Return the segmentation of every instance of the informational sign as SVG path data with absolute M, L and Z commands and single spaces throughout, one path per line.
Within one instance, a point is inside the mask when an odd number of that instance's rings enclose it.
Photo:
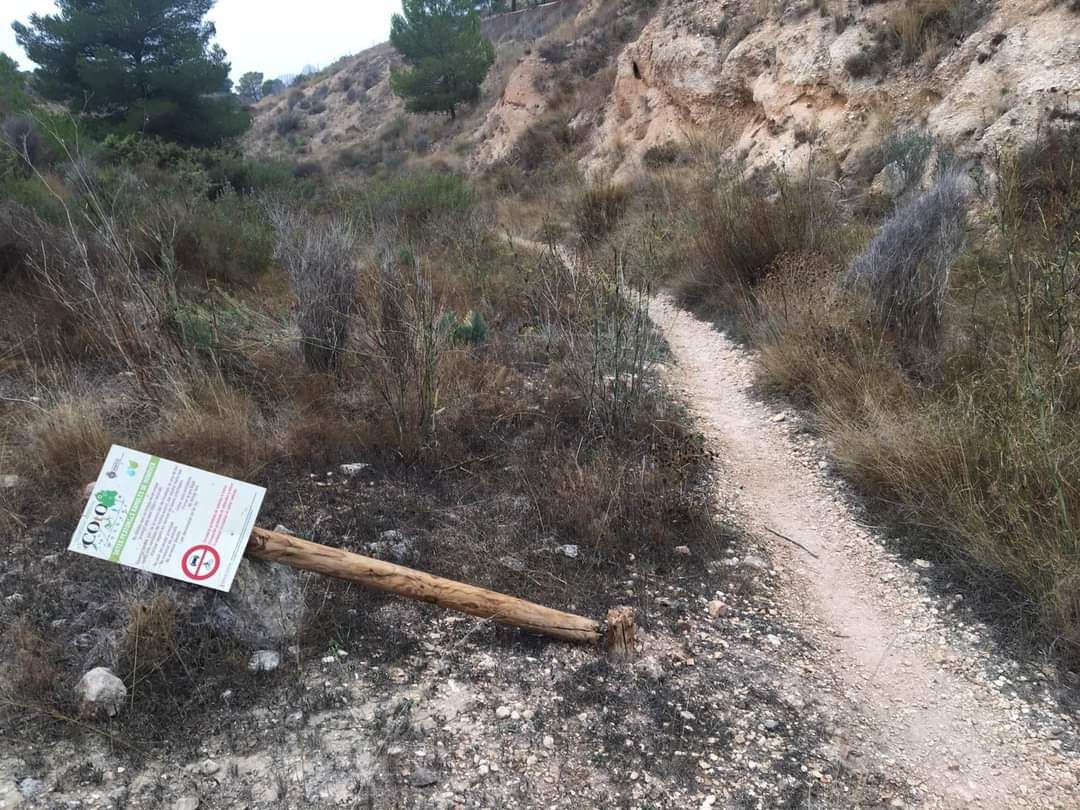
M 229 591 L 265 494 L 263 488 L 115 445 L 111 448 L 68 550 L 217 590 Z

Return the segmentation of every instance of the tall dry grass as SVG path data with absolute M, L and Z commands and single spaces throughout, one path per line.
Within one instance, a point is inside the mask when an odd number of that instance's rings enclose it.
M 814 408 L 842 469 L 897 521 L 939 545 L 944 554 L 1012 586 L 1001 591 L 1022 595 L 1016 613 L 1037 617 L 1045 635 L 1068 660 L 1080 656 L 1080 343 L 1080 196 L 1071 180 L 1080 166 L 1073 158 L 1076 130 L 1001 159 L 1010 170 L 999 173 L 998 226 L 971 243 L 976 247 L 959 257 L 953 193 L 937 200 L 941 188 L 892 216 L 850 270 L 834 263 L 809 274 L 795 265 L 760 288 L 761 316 L 755 332 L 761 348 L 764 386 L 799 397 Z M 843 283 L 850 273 L 890 279 L 878 289 Z M 918 208 L 945 202 L 937 219 L 919 215 Z M 924 362 L 910 364 L 914 346 Z M 895 292 L 910 284 L 911 296 Z

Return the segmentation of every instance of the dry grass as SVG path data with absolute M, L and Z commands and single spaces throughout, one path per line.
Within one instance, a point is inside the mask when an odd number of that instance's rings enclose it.
M 588 188 L 583 192 L 576 203 L 573 213 L 574 226 L 582 242 L 586 245 L 594 245 L 611 233 L 626 210 L 629 198 L 628 192 L 625 188 L 609 183 L 599 183 Z
M 889 33 L 898 45 L 905 62 L 913 62 L 925 53 L 933 51 L 942 40 L 963 38 L 969 33 L 984 10 L 981 0 L 912 0 L 903 4 L 889 15 L 887 23 Z
M 1080 201 L 1068 180 L 1076 166 L 1060 143 L 1008 158 L 1006 166 L 1028 165 L 1022 181 L 1044 190 L 1033 197 L 1014 193 L 1019 174 L 1004 175 L 998 234 L 983 234 L 978 249 L 958 262 L 944 294 L 933 365 L 910 369 L 910 349 L 891 321 L 879 318 L 879 303 L 838 282 L 846 270 L 832 262 L 808 274 L 804 263 L 770 278 L 759 294 L 762 317 L 757 330 L 766 387 L 794 395 L 813 406 L 843 468 L 894 520 L 939 545 L 942 554 L 995 579 L 998 592 L 1021 600 L 1006 608 L 1013 614 L 1035 617 L 1058 653 L 1074 662 L 1080 654 L 1080 470 L 1080 349 L 1075 332 L 1080 319 Z M 926 233 L 922 219 L 900 216 L 883 226 L 903 229 L 889 239 L 917 240 L 936 250 L 943 240 Z M 906 255 L 895 248 L 881 255 Z
M 148 595 L 136 592 L 127 593 L 122 597 L 128 616 L 120 641 L 121 655 L 128 665 L 126 669 L 132 683 L 136 684 L 150 676 L 161 672 L 168 663 L 177 656 L 179 643 L 177 628 L 178 621 L 177 608 L 173 596 L 165 591 L 158 591 Z
M 62 397 L 55 405 L 30 416 L 21 433 L 22 459 L 22 471 L 33 481 L 45 489 L 43 494 L 70 499 L 87 483 L 95 479 L 114 437 L 106 425 L 101 408 L 92 401 L 92 394 L 84 392 L 79 396 Z
M 769 276 L 778 260 L 786 254 L 831 251 L 836 248 L 837 207 L 831 191 L 812 174 L 805 180 L 790 182 L 782 178 L 772 178 L 772 189 L 762 181 L 747 179 L 739 166 L 734 166 L 722 172 L 716 183 L 697 190 L 690 203 L 690 249 L 686 262 L 673 281 L 678 300 L 686 306 L 719 315 L 752 318 L 756 300 L 756 287 Z
M 233 477 L 248 479 L 256 477 L 275 449 L 275 439 L 250 394 L 230 386 L 220 379 L 195 379 L 170 403 L 164 407 L 158 430 L 143 437 L 141 443 L 157 455 Z

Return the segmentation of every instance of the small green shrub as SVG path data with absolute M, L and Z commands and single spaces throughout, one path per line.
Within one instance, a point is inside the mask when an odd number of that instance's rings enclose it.
M 464 215 L 473 208 L 477 200 L 476 192 L 457 174 L 422 171 L 403 175 L 368 185 L 366 201 L 370 211 L 378 222 L 392 222 L 406 228 L 415 228 L 440 217 Z
M 179 301 L 172 314 L 171 324 L 184 345 L 202 354 L 211 355 L 224 351 L 235 350 L 239 345 L 242 337 L 256 321 L 254 313 L 219 288 L 214 287 L 199 301 Z
M 467 313 L 464 318 L 459 320 L 455 312 L 447 312 L 443 318 L 442 328 L 454 344 L 475 344 L 482 343 L 487 337 L 489 328 L 483 316 L 478 312 L 474 310 Z
M 234 285 L 249 286 L 271 265 L 273 253 L 273 235 L 269 225 L 255 204 L 230 193 L 212 202 L 202 202 L 189 209 L 186 216 L 179 221 L 173 248 L 173 256 L 182 275 L 199 280 L 202 287 L 211 279 Z

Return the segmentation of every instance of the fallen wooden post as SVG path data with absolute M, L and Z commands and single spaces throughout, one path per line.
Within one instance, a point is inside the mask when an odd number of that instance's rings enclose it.
M 514 597 L 428 574 L 416 570 L 264 529 L 254 528 L 246 549 L 246 556 L 285 564 L 292 567 L 359 583 L 383 591 L 434 604 L 475 616 L 572 642 L 597 643 L 602 639 L 601 626 L 598 621 L 549 608 Z M 633 631 L 622 628 L 619 634 L 633 640 Z

